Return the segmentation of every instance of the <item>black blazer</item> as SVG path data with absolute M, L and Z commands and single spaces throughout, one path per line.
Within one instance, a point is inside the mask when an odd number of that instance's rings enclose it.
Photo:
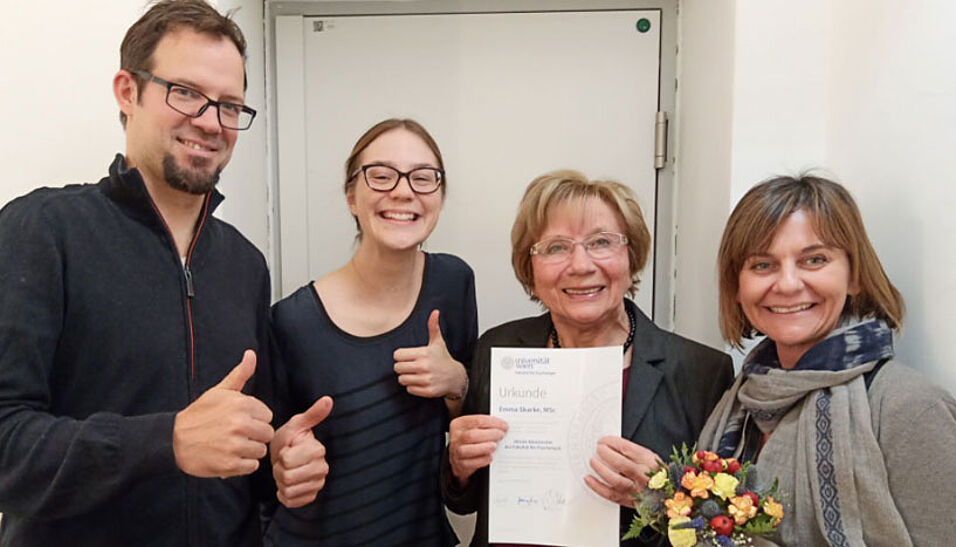
M 624 303 L 635 312 L 636 325 L 629 380 L 626 389 L 622 420 L 622 436 L 653 451 L 666 461 L 673 446 L 683 443 L 693 444 L 713 408 L 734 379 L 731 359 L 726 354 L 661 329 L 655 325 L 628 299 Z M 474 359 L 469 373 L 470 387 L 463 405 L 463 414 L 488 414 L 490 410 L 490 348 L 495 347 L 546 347 L 551 327 L 550 315 L 546 313 L 540 316 L 513 321 L 490 329 L 479 338 Z M 465 489 L 457 488 L 445 451 L 441 481 L 444 500 L 449 509 L 460 514 L 479 511 L 472 546 L 487 546 L 488 469 L 478 470 Z M 625 533 L 634 515 L 633 509 L 621 508 L 621 536 Z M 622 545 L 656 545 L 660 537 L 655 535 L 639 541 L 622 542 Z

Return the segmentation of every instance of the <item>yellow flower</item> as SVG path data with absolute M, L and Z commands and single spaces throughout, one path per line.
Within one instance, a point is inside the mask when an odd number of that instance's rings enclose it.
M 666 469 L 662 469 L 652 476 L 648 483 L 648 488 L 655 490 L 660 489 L 667 484 L 668 479 L 668 475 Z
M 665 505 L 667 508 L 667 516 L 672 519 L 690 514 L 694 501 L 683 492 L 676 492 L 672 499 L 665 500 Z
M 749 495 L 730 497 L 731 504 L 728 508 L 728 513 L 734 518 L 736 525 L 742 525 L 757 514 L 757 507 L 754 506 L 752 498 Z
M 668 538 L 673 547 L 692 547 L 697 544 L 697 537 L 695 528 L 687 528 L 675 529 L 674 526 L 682 523 L 689 522 L 691 518 L 684 516 L 669 519 Z
M 690 491 L 691 496 L 704 499 L 709 498 L 709 489 L 715 484 L 713 479 L 707 472 L 702 472 L 698 475 L 693 471 L 689 471 L 682 476 L 681 485 L 685 488 Z
M 782 505 L 774 500 L 772 496 L 766 499 L 763 505 L 763 509 L 764 513 L 772 517 L 774 525 L 778 525 L 783 517 L 784 515 Z
M 710 489 L 713 493 L 723 499 L 734 495 L 740 480 L 726 473 L 718 473 L 714 478 L 714 486 Z

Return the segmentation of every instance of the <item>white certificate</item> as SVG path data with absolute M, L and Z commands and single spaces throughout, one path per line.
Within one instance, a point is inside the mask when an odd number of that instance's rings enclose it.
M 509 422 L 508 433 L 498 445 L 490 470 L 489 493 L 489 542 L 595 547 L 619 545 L 619 506 L 595 494 L 583 480 L 591 472 L 589 461 L 601 436 L 620 435 L 622 395 L 622 346 L 596 348 L 543 349 L 535 348 L 491 348 L 490 414 Z

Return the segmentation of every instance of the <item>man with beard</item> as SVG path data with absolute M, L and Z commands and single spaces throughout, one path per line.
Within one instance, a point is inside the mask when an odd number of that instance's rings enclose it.
M 0 513 L 0 544 L 9 545 L 255 545 L 260 543 L 259 502 L 276 498 L 266 465 L 259 469 L 270 441 L 297 447 L 282 469 L 305 466 L 283 482 L 294 489 L 282 499 L 315 496 L 327 471 L 322 448 L 310 430 L 329 413 L 331 402 L 324 399 L 274 432 L 269 402 L 273 379 L 267 360 L 270 284 L 265 262 L 258 250 L 229 225 L 211 215 L 223 198 L 214 188 L 230 157 L 239 131 L 249 127 L 256 112 L 245 105 L 244 39 L 237 25 L 201 0 L 162 0 L 129 29 L 121 47 L 121 66 L 112 83 L 126 135 L 126 154 L 117 156 L 100 183 L 39 189 L 10 203 L 0 213 Z

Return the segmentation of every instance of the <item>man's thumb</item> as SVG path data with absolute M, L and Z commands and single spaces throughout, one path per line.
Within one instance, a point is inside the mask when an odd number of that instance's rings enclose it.
M 256 365 L 256 353 L 252 350 L 246 350 L 240 363 L 219 383 L 217 387 L 237 391 L 241 391 L 247 381 L 251 378 L 255 371 Z
M 428 320 L 429 340 L 429 345 L 433 344 L 440 341 L 440 342 L 444 343 L 439 321 L 440 311 L 436 309 L 431 312 Z

